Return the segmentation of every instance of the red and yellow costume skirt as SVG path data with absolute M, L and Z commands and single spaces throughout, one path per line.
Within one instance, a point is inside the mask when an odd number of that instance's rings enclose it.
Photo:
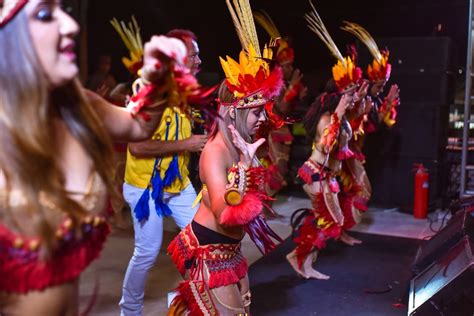
M 239 281 L 246 276 L 248 268 L 247 262 L 241 252 L 241 244 L 239 240 L 235 240 L 208 229 L 194 222 L 184 228 L 179 234 L 170 244 L 168 248 L 168 253 L 181 274 L 185 277 L 187 269 L 189 272 L 189 278 L 185 281 L 181 282 L 177 289 L 178 295 L 173 302 L 168 315 L 203 315 L 220 315 L 217 307 L 223 304 L 216 305 L 216 296 L 211 293 L 213 289 L 239 283 Z M 193 227 L 196 229 L 196 225 L 202 230 L 209 232 L 213 241 L 222 240 L 222 242 L 215 242 L 211 244 L 203 244 L 203 240 L 209 240 L 209 235 L 206 237 L 194 232 Z

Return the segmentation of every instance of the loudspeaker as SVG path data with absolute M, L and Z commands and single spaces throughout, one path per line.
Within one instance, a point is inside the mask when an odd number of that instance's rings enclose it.
M 396 83 L 401 91 L 397 122 L 394 127 L 390 129 L 382 127 L 374 133 L 367 135 L 364 149 L 367 159 L 366 167 L 373 189 L 372 202 L 382 206 L 398 206 L 404 211 L 411 211 L 413 206 L 413 186 L 414 180 L 412 170 L 414 163 L 423 163 L 430 171 L 430 204 L 440 201 L 442 187 L 446 182 L 444 178 L 444 159 L 449 125 L 449 106 L 454 98 L 454 76 L 450 71 L 453 64 L 453 46 L 450 38 L 436 37 L 426 38 L 393 38 L 377 39 L 378 46 L 382 48 L 386 46 L 390 51 L 390 59 L 392 66 L 392 76 L 385 89 L 386 94 L 391 84 Z M 365 49 L 359 48 L 359 64 L 365 64 L 372 60 Z M 393 188 L 406 188 L 401 190 Z
M 400 92 L 401 102 L 400 109 L 404 108 L 406 103 L 409 103 L 413 106 L 418 106 L 414 103 L 448 106 L 453 102 L 455 93 L 455 75 L 449 70 L 425 69 L 402 69 L 394 68 L 392 71 L 392 75 L 385 88 L 387 92 L 391 84 L 396 84 L 399 86 L 401 93 Z
M 465 236 L 471 237 L 474 241 L 474 213 L 469 211 L 457 211 L 444 228 L 441 230 L 429 240 L 424 242 L 418 249 L 412 269 L 415 274 L 418 274 L 429 266 L 434 261 L 438 259 L 457 243 L 462 238 Z
M 404 102 L 398 110 L 398 115 L 397 122 L 391 129 L 387 129 L 367 136 L 367 151 L 370 156 L 380 156 L 380 152 L 384 152 L 403 157 L 420 157 L 435 160 L 439 160 L 445 150 L 447 144 L 448 130 L 448 122 L 449 108 L 438 103 L 436 104 L 424 103 L 420 104 Z
M 411 280 L 408 311 L 410 316 L 431 316 L 435 315 L 456 316 L 472 316 L 474 312 L 474 259 L 473 255 L 474 245 L 468 236 L 464 236 L 458 243 L 426 269 Z
M 393 147 L 389 151 L 395 153 L 403 157 L 423 157 L 429 159 L 440 160 L 445 150 L 448 139 L 448 123 L 449 107 L 443 105 L 438 103 L 426 103 L 418 104 L 405 102 L 399 109 L 397 122 L 390 131 L 384 134 L 388 137 L 396 138 L 391 142 Z

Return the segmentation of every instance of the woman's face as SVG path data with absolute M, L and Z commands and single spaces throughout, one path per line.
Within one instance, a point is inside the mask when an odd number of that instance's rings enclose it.
M 75 62 L 76 58 L 75 49 L 75 42 L 74 37 L 79 33 L 79 26 L 67 13 L 62 10 L 60 1 L 54 0 L 30 0 L 25 8 L 28 18 L 29 28 L 34 46 L 41 65 L 48 80 L 51 88 L 62 86 L 72 80 L 78 74 L 78 68 Z
M 260 126 L 260 125 L 266 121 L 265 111 L 263 106 L 251 108 L 247 117 L 247 128 L 249 132 L 250 137 L 251 136 L 255 135 L 255 134 Z
M 381 93 L 383 92 L 386 82 L 387 81 L 378 81 L 372 84 L 370 91 L 370 95 L 373 97 L 376 97 Z
M 354 107 L 355 101 L 359 98 L 358 95 L 357 90 L 357 86 L 354 86 L 354 87 L 350 89 L 346 92 L 344 94 L 348 96 L 348 101 L 350 104 L 348 107 L 348 109 L 352 109 Z

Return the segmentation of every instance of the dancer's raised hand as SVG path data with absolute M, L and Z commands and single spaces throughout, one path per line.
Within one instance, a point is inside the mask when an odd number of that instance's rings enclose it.
M 171 38 L 164 36 L 153 36 L 144 46 L 144 51 L 142 72 L 141 77 L 149 82 L 155 82 L 159 80 L 168 72 L 170 64 L 173 62 L 179 65 L 183 65 L 187 54 L 186 48 L 182 41 L 175 38 Z
M 228 127 L 232 135 L 232 139 L 233 143 L 240 152 L 240 161 L 243 165 L 246 168 L 250 167 L 254 158 L 256 152 L 259 147 L 266 141 L 262 138 L 253 143 L 249 143 L 244 140 L 239 133 L 231 123 Z

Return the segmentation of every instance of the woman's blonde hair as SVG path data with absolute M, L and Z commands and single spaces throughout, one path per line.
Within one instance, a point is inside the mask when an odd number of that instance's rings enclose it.
M 212 138 L 220 131 L 226 144 L 234 159 L 238 160 L 239 154 L 232 141 L 232 136 L 228 127 L 231 123 L 234 126 L 244 140 L 248 142 L 253 141 L 247 127 L 247 119 L 251 109 L 241 109 L 233 108 L 230 106 L 226 106 L 220 105 L 218 113 L 220 118 L 215 121 L 211 132 Z M 223 80 L 218 90 L 218 95 L 219 103 L 231 103 L 237 100 L 229 90 Z
M 48 82 L 42 69 L 30 36 L 26 13 L 21 11 L 16 17 L 0 30 L 0 127 L 0 142 L 2 146 L 0 153 L 0 171 L 4 174 L 7 197 L 12 190 L 20 190 L 25 201 L 23 208 L 31 221 L 22 225 L 14 209 L 6 203 L 1 204 L 0 215 L 17 230 L 22 233 L 25 229 L 21 226 L 33 226 L 33 231 L 38 233 L 49 247 L 53 243 L 56 223 L 51 223 L 45 203 L 41 203 L 44 196 L 76 224 L 87 212 L 81 205 L 72 199 L 65 188 L 65 178 L 60 166 L 58 155 L 60 150 L 54 125 L 54 117 L 59 118 L 66 126 L 75 139 L 80 143 L 93 162 L 94 167 L 109 189 L 112 190 L 112 151 L 111 142 L 97 114 L 87 102 L 81 90 L 81 86 L 77 79 L 51 92 L 48 87 Z

